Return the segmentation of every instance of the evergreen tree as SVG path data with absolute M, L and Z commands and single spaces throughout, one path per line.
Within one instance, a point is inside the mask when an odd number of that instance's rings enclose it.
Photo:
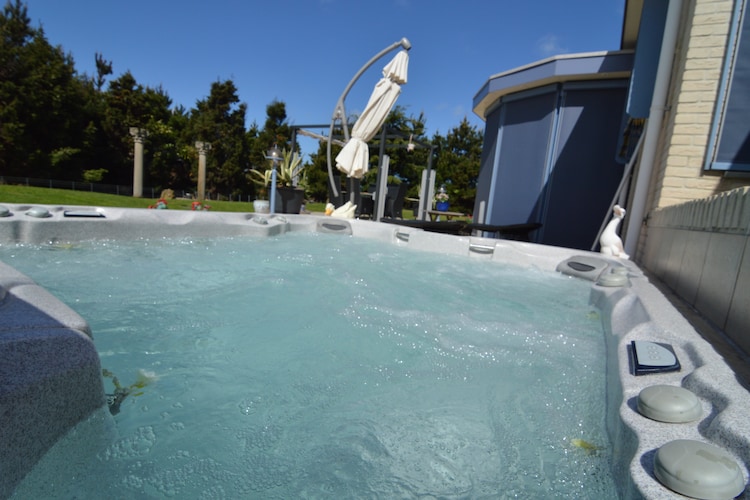
M 159 87 L 155 89 L 138 84 L 131 72 L 127 71 L 118 78 L 110 82 L 108 89 L 104 96 L 105 105 L 102 126 L 108 148 L 106 159 L 100 156 L 100 161 L 109 166 L 109 181 L 117 184 L 130 185 L 133 179 L 133 139 L 129 128 L 145 129 L 147 133 L 144 162 L 147 168 L 153 168 L 150 164 L 154 151 L 158 150 L 163 141 L 172 141 L 163 137 L 165 131 L 164 126 L 169 121 L 171 114 L 169 108 L 171 101 L 165 91 Z M 144 179 L 144 184 L 149 184 L 150 179 Z
M 179 193 L 185 193 L 192 192 L 195 183 L 191 180 L 191 172 L 195 158 L 194 141 L 190 142 L 192 137 L 189 126 L 190 115 L 183 106 L 176 106 L 172 111 L 169 119 L 164 130 L 163 141 L 154 141 L 161 145 L 158 150 L 154 147 L 154 159 L 150 172 L 154 185 L 160 188 L 170 188 Z
M 266 106 L 266 118 L 264 122 L 263 128 L 259 130 L 253 142 L 251 150 L 251 163 L 255 168 L 264 169 L 268 163 L 266 158 L 268 150 L 275 145 L 280 149 L 291 149 L 291 133 L 287 122 L 286 105 L 281 101 L 275 100 Z
M 95 83 L 97 91 L 101 91 L 104 84 L 107 76 L 113 73 L 111 61 L 106 61 L 100 53 L 95 53 L 95 62 L 97 70 L 97 74 Z
M 24 176 L 66 180 L 99 179 L 109 183 L 131 185 L 133 172 L 133 140 L 129 128 L 146 129 L 144 185 L 181 191 L 192 189 L 196 183 L 198 161 L 195 141 L 209 142 L 207 186 L 210 191 L 226 195 L 251 194 L 255 188 L 246 175 L 250 168 L 268 168 L 267 152 L 273 145 L 289 150 L 291 137 L 284 101 L 275 100 L 267 105 L 262 128 L 254 123 L 246 131 L 245 122 L 247 106 L 239 101 L 233 81 L 212 83 L 209 96 L 188 112 L 182 107 L 170 110 L 171 100 L 164 89 L 141 86 L 129 71 L 112 80 L 113 63 L 99 53 L 95 54 L 96 76 L 77 75 L 72 57 L 47 41 L 43 29 L 32 27 L 25 4 L 20 0 L 7 0 L 0 17 L 0 172 L 7 176 Z M 482 143 L 481 133 L 464 120 L 445 137 L 434 135 L 433 144 L 437 144 L 437 184 L 448 188 L 453 206 L 462 211 L 472 211 Z M 408 196 L 417 196 L 422 171 L 428 164 L 430 151 L 420 148 L 410 151 L 406 148 L 410 138 L 425 143 L 425 116 L 407 116 L 403 107 L 396 105 L 386 120 L 388 135 L 385 151 L 390 157 L 390 180 L 409 184 Z M 325 143 L 321 143 L 305 170 L 307 197 L 321 201 L 328 199 L 328 174 Z M 370 170 L 361 183 L 366 187 L 374 185 L 380 160 L 379 134 L 370 143 Z M 333 145 L 332 160 L 341 148 Z
M 405 183 L 409 186 L 407 196 L 418 196 L 422 170 L 426 168 L 430 151 L 417 147 L 413 152 L 407 149 L 410 138 L 416 141 L 427 142 L 424 134 L 426 123 L 422 114 L 416 117 L 406 115 L 405 108 L 397 105 L 391 111 L 385 120 L 386 134 L 385 154 L 390 157 L 389 166 L 389 183 L 400 182 Z M 317 151 L 311 155 L 311 163 L 306 169 L 309 197 L 317 201 L 325 201 L 328 197 L 328 181 L 327 142 L 321 142 Z M 381 133 L 379 132 L 370 142 L 369 169 L 361 181 L 361 189 L 367 190 L 375 187 L 380 161 L 380 145 Z M 342 148 L 334 144 L 332 148 L 332 163 L 335 163 L 335 157 Z M 341 130 L 335 128 L 334 135 L 339 139 L 343 139 Z M 332 165 L 334 175 L 343 177 L 336 167 Z M 356 121 L 356 117 L 350 117 L 349 127 Z
M 436 134 L 433 142 L 439 145 L 437 153 L 436 188 L 444 184 L 450 197 L 451 208 L 463 212 L 469 213 L 473 211 L 476 194 L 476 185 L 479 172 L 483 139 L 483 132 L 470 124 L 465 117 L 459 125 L 451 130 L 444 139 Z
M 397 104 L 387 117 L 386 124 L 388 137 L 385 152 L 390 156 L 389 169 L 390 183 L 398 182 L 405 183 L 409 186 L 407 193 L 407 197 L 418 197 L 421 180 L 421 173 L 427 166 L 430 151 L 422 148 L 416 148 L 410 152 L 407 147 L 410 139 L 425 143 L 429 142 L 424 134 L 426 126 L 426 122 L 423 113 L 416 117 L 412 116 L 406 116 L 405 108 Z M 371 157 L 372 173 L 368 175 L 374 180 L 379 162 L 378 154 L 374 154 Z
M 64 53 L 61 47 L 53 47 L 47 42 L 43 29 L 31 27 L 26 6 L 19 0 L 5 3 L 0 20 L 0 170 L 7 175 L 38 177 L 52 175 L 58 178 L 76 178 L 80 172 L 75 171 L 73 164 L 83 145 L 86 122 L 86 94 L 83 82 L 76 74 L 72 57 Z
M 308 199 L 320 202 L 324 202 L 328 201 L 329 195 L 329 180 L 327 156 L 327 142 L 321 140 L 318 144 L 318 150 L 310 155 L 310 161 L 305 168 L 306 192 Z M 334 143 L 332 147 L 331 159 L 335 163 L 336 156 L 342 148 Z M 339 129 L 334 129 L 334 136 L 343 139 L 343 131 Z M 338 170 L 335 165 L 331 165 L 334 175 L 339 176 L 344 176 Z
M 246 172 L 249 167 L 249 147 L 245 130 L 245 119 L 247 104 L 240 103 L 235 84 L 230 80 L 212 83 L 209 97 L 198 102 L 191 115 L 190 126 L 194 141 L 203 141 L 211 144 L 211 149 L 207 157 L 206 187 L 209 192 L 235 196 L 247 193 L 249 188 Z M 193 174 L 197 184 L 197 151 Z
M 150 121 L 147 126 L 148 133 L 147 142 L 148 147 L 145 152 L 148 176 L 146 180 L 158 192 L 164 189 L 169 188 L 178 193 L 192 191 L 192 183 L 190 182 L 191 158 L 190 149 L 180 140 L 188 123 L 188 117 L 183 107 L 178 107 L 170 112 L 169 118 L 165 121 L 161 119 Z

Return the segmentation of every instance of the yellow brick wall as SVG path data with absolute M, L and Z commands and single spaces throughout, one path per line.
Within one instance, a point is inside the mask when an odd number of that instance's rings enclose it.
M 641 225 L 635 260 L 663 281 L 681 297 L 716 325 L 746 352 L 750 354 L 750 315 L 747 308 L 748 273 L 740 270 L 749 268 L 750 259 L 743 250 L 750 244 L 747 231 L 750 226 L 750 188 L 750 177 L 727 179 L 720 173 L 703 171 L 734 5 L 734 0 L 685 0 L 682 15 L 668 98 L 647 200 L 647 224 Z
M 750 184 L 750 179 L 726 179 L 719 173 L 706 173 L 703 169 L 718 90 L 734 5 L 734 0 L 689 0 L 684 3 L 681 22 L 682 29 L 678 38 L 670 91 L 657 159 L 652 180 L 649 210 L 689 201 Z

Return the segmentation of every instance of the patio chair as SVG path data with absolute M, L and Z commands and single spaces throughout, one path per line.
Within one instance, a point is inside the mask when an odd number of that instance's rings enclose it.
M 360 204 L 358 210 L 358 217 L 362 218 L 362 217 L 371 219 L 374 215 L 374 201 L 372 193 L 373 188 L 369 188 L 371 189 L 366 193 L 360 193 Z
M 408 186 L 402 183 L 403 184 L 392 185 L 388 185 L 385 202 L 384 215 L 386 217 L 402 219 L 402 211 Z
M 337 188 L 336 193 L 332 190 L 330 183 L 328 183 L 328 194 L 329 202 L 333 204 L 336 207 L 341 207 L 344 203 L 344 195 L 341 189 L 341 175 L 333 175 L 333 181 Z

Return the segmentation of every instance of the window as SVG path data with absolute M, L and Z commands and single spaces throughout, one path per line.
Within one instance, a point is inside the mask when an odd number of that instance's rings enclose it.
M 709 170 L 731 172 L 750 172 L 750 108 L 750 22 L 746 22 L 747 0 L 737 0 L 731 26 L 727 52 L 716 105 L 714 121 L 709 141 L 707 158 L 705 168 Z

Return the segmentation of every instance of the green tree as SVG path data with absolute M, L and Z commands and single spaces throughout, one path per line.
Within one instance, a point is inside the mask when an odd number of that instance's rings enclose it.
M 203 141 L 211 144 L 211 150 L 207 157 L 206 187 L 209 192 L 227 195 L 239 195 L 249 192 L 250 188 L 246 173 L 249 166 L 249 147 L 245 129 L 246 104 L 240 102 L 235 85 L 231 80 L 212 83 L 210 95 L 206 99 L 199 101 L 191 114 L 190 129 L 194 141 Z M 197 153 L 196 151 L 193 172 L 197 183 Z
M 308 198 L 314 201 L 323 202 L 328 201 L 329 194 L 329 190 L 328 186 L 329 180 L 327 156 L 327 142 L 320 141 L 316 152 L 310 154 L 310 162 L 305 166 L 306 189 L 306 194 Z M 335 157 L 341 151 L 341 146 L 334 144 L 332 146 L 332 161 L 335 162 Z M 334 129 L 334 137 L 343 138 L 343 131 L 339 129 Z M 342 175 L 334 165 L 332 167 L 334 175 Z
M 147 126 L 148 133 L 147 142 L 148 146 L 144 155 L 147 161 L 148 183 L 159 191 L 169 188 L 177 192 L 190 190 L 190 169 L 184 167 L 189 166 L 189 155 L 179 142 L 180 128 L 185 126 L 181 114 L 185 110 L 177 108 L 166 122 L 162 120 L 151 120 Z
M 171 100 L 163 89 L 146 87 L 139 84 L 129 70 L 116 79 L 111 81 L 104 97 L 104 115 L 101 125 L 108 151 L 100 153 L 100 161 L 108 166 L 110 182 L 127 185 L 131 184 L 133 176 L 133 138 L 130 133 L 130 127 L 145 129 L 148 134 L 145 144 L 145 164 L 150 170 L 154 153 L 163 143 L 172 141 L 171 137 L 164 138 L 164 126 L 172 116 L 170 110 Z M 150 179 L 145 179 L 147 185 Z
M 74 162 L 83 145 L 87 120 L 84 81 L 77 76 L 72 57 L 64 53 L 61 47 L 49 45 L 42 28 L 32 28 L 26 6 L 19 0 L 5 3 L 0 20 L 0 169 L 7 175 L 42 176 L 52 175 L 58 178 L 78 178 L 81 171 L 74 168 Z
M 106 61 L 100 53 L 95 53 L 95 61 L 97 72 L 95 83 L 97 91 L 101 91 L 104 84 L 107 76 L 113 73 L 111 61 Z
M 106 105 L 105 96 L 99 87 L 99 83 L 104 81 L 105 73 L 100 73 L 97 81 L 85 75 L 79 77 L 84 108 L 82 123 L 80 129 L 82 133 L 82 144 L 80 152 L 75 156 L 75 167 L 71 173 L 76 174 L 80 173 L 80 177 L 70 177 L 74 180 L 82 179 L 86 181 L 87 171 L 102 171 L 106 173 L 98 180 L 89 182 L 101 182 L 106 180 L 106 175 L 111 167 L 110 158 L 111 149 L 108 138 L 104 130 L 103 123 L 106 113 Z M 96 53 L 97 67 L 104 61 L 100 55 Z
M 418 117 L 406 116 L 405 109 L 397 104 L 391 112 L 386 121 L 389 137 L 385 152 L 390 156 L 389 174 L 400 181 L 409 185 L 407 196 L 412 197 L 418 197 L 421 180 L 421 172 L 426 168 L 428 163 L 429 149 L 419 148 L 409 151 L 407 147 L 410 139 L 429 144 L 429 140 L 425 137 L 426 121 L 422 112 Z M 376 155 L 374 160 L 379 160 Z
M 384 151 L 389 157 L 389 183 L 404 183 L 408 185 L 407 197 L 418 197 L 422 170 L 427 167 L 429 151 L 422 148 L 416 148 L 411 151 L 407 148 L 410 140 L 419 141 L 425 143 L 429 142 L 424 135 L 426 124 L 423 113 L 416 117 L 406 115 L 405 109 L 397 104 L 391 111 L 385 120 L 386 134 L 386 142 Z M 370 167 L 362 182 L 363 189 L 375 184 L 381 159 L 380 155 L 381 147 L 380 143 L 381 131 L 370 142 Z
M 83 180 L 86 182 L 95 183 L 99 183 L 103 181 L 105 174 L 106 176 L 107 170 L 105 169 L 94 169 L 90 170 L 83 171 Z
M 153 146 L 153 161 L 150 167 L 150 175 L 156 187 L 162 188 L 170 188 L 177 192 L 192 192 L 195 183 L 191 180 L 191 172 L 194 160 L 196 161 L 194 143 L 189 125 L 190 115 L 183 106 L 178 106 L 173 109 L 166 125 L 161 126 L 158 133 L 160 138 L 154 137 Z M 155 145 L 159 145 L 158 150 Z
M 172 103 L 165 89 L 141 86 L 129 71 L 112 80 L 113 63 L 99 53 L 95 53 L 96 75 L 77 75 L 72 57 L 47 41 L 43 29 L 31 26 L 25 4 L 20 0 L 7 0 L 0 16 L 0 172 L 9 176 L 47 177 L 68 180 L 95 179 L 128 186 L 132 181 L 133 141 L 129 128 L 144 128 L 148 133 L 145 145 L 146 186 L 187 190 L 195 186 L 197 166 L 196 140 L 213 144 L 208 159 L 207 188 L 211 191 L 227 195 L 253 193 L 254 187 L 246 175 L 250 168 L 267 168 L 266 151 L 274 145 L 289 150 L 291 135 L 284 101 L 275 100 L 266 106 L 266 117 L 261 128 L 255 123 L 245 130 L 246 104 L 240 102 L 233 81 L 212 83 L 209 96 L 188 112 L 183 108 L 170 109 Z M 445 138 L 436 134 L 432 143 L 439 145 L 437 158 L 438 184 L 447 184 L 455 207 L 468 211 L 472 209 L 481 148 L 481 134 L 465 120 Z M 385 121 L 388 135 L 385 150 L 391 159 L 390 177 L 409 184 L 408 196 L 417 196 L 421 172 L 428 164 L 430 151 L 420 148 L 408 152 L 409 138 L 426 143 L 424 115 L 408 116 L 402 106 L 396 106 Z M 307 196 L 322 201 L 328 198 L 328 176 L 325 144 L 321 144 L 305 168 Z M 362 182 L 365 187 L 374 184 L 380 159 L 379 134 L 370 143 L 370 171 Z M 333 157 L 341 150 L 334 144 Z
M 389 182 L 402 182 L 409 186 L 407 196 L 418 196 L 422 170 L 427 167 L 430 150 L 419 148 L 409 151 L 407 147 L 410 139 L 427 143 L 424 133 L 426 126 L 425 117 L 421 114 L 416 117 L 407 115 L 404 107 L 396 105 L 391 111 L 385 120 L 386 134 L 385 154 L 389 155 Z M 309 196 L 316 201 L 322 201 L 328 198 L 328 181 L 327 143 L 321 142 L 317 151 L 311 155 L 310 165 L 306 169 Z M 361 181 L 362 190 L 372 188 L 376 183 L 380 161 L 380 146 L 381 134 L 379 131 L 369 143 L 369 170 Z M 332 148 L 332 162 L 335 162 L 335 158 L 341 148 L 335 144 Z M 343 130 L 335 129 L 334 134 L 337 138 L 342 139 Z M 357 117 L 349 117 L 349 129 L 355 122 Z M 332 165 L 334 175 L 343 175 Z
M 451 130 L 444 139 L 437 134 L 433 140 L 438 146 L 436 176 L 436 188 L 444 184 L 450 197 L 451 206 L 459 211 L 469 213 L 473 211 L 476 194 L 476 186 L 480 165 L 483 137 L 482 131 L 471 125 L 465 117 L 459 125 Z
M 257 135 L 256 133 L 251 146 L 251 164 L 256 168 L 263 168 L 267 163 L 266 157 L 267 151 L 275 145 L 280 149 L 291 149 L 291 132 L 287 121 L 286 104 L 282 101 L 274 100 L 266 106 L 266 118 L 262 128 L 258 130 L 256 125 Z
M 250 168 L 262 171 L 271 165 L 267 159 L 268 150 L 275 145 L 282 150 L 291 150 L 291 131 L 287 119 L 286 106 L 283 101 L 275 100 L 266 106 L 266 117 L 262 128 L 258 127 L 256 123 L 252 124 L 246 136 L 249 144 L 249 162 Z M 251 183 L 253 194 L 257 194 L 258 186 Z M 310 196 L 307 192 L 307 185 L 305 185 L 306 195 Z M 300 152 L 298 145 L 295 149 Z

